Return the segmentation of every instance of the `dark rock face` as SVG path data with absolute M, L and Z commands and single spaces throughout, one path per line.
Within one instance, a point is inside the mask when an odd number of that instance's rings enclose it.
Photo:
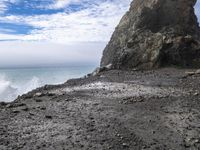
M 110 41 L 103 52 L 103 56 L 101 62 L 101 67 L 111 64 L 113 68 L 122 69 L 131 69 L 135 68 L 148 69 L 156 68 L 164 66 L 169 66 L 173 65 L 185 67 L 200 67 L 200 29 L 194 11 L 194 6 L 197 0 L 134 0 L 131 4 L 130 10 L 124 15 L 119 24 L 116 28 L 114 32 Z

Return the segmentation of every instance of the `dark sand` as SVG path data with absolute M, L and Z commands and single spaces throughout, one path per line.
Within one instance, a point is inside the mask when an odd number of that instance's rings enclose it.
M 47 86 L 40 88 L 20 97 L 12 103 L 0 103 L 0 150 L 34 150 L 36 149 L 47 150 L 129 150 L 200 150 L 200 74 L 190 75 L 184 73 L 190 70 L 167 68 L 153 71 L 120 71 L 116 70 L 104 72 L 98 75 L 80 79 L 70 80 L 64 84 L 56 86 Z

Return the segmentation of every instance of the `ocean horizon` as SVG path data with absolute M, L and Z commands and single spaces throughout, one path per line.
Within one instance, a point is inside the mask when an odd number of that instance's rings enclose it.
M 52 85 L 61 84 L 72 78 L 79 78 L 91 72 L 95 69 L 95 65 L 87 65 L 79 66 L 75 65 L 77 66 L 59 66 L 33 67 L 35 66 L 29 67 L 8 67 L 0 68 L 0 102 L 10 102 L 14 100 L 20 95 L 22 95 L 32 90 L 45 85 Z

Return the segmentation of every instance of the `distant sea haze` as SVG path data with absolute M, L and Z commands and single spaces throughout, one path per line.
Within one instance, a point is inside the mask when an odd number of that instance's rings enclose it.
M 34 89 L 42 86 L 48 84 L 59 84 L 63 83 L 68 80 L 68 79 L 81 77 L 93 71 L 95 67 L 96 66 L 87 65 L 89 66 L 83 65 L 85 66 L 81 66 L 53 67 L 29 67 L 19 68 L 8 68 L 0 69 L 0 101 L 5 101 L 7 102 L 12 101 L 17 98 L 18 95 L 21 95 L 26 93 Z

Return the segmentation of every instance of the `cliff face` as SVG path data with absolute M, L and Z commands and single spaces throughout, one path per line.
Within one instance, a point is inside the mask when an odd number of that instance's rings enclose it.
M 101 67 L 111 64 L 113 68 L 122 69 L 128 69 L 137 68 L 148 69 L 160 67 L 165 66 L 174 65 L 186 67 L 200 67 L 200 29 L 194 11 L 194 6 L 197 0 L 134 0 L 131 4 L 130 10 L 124 15 L 119 24 L 116 28 L 114 32 L 110 41 L 103 52 L 103 56 L 101 62 Z

